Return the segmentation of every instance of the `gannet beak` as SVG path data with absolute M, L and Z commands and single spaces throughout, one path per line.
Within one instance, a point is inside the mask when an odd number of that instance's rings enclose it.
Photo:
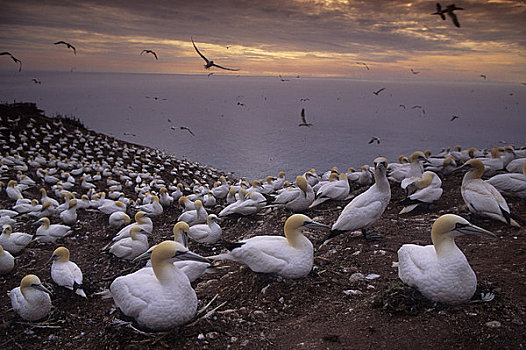
M 151 249 L 150 249 L 145 252 L 134 258 L 133 261 L 140 261 L 150 259 L 152 251 Z
M 496 235 L 489 231 L 474 225 L 470 224 L 463 224 L 457 223 L 455 230 L 460 233 L 464 234 L 475 235 L 479 235 L 491 237 L 496 237 Z
M 56 257 L 55 255 L 52 255 L 50 258 L 45 264 L 46 265 L 50 263 L 57 258 Z
M 52 294 L 52 292 L 46 288 L 41 284 L 33 284 L 32 287 L 39 290 L 43 291 L 49 294 Z
M 178 251 L 175 255 L 174 259 L 183 261 L 184 260 L 190 260 L 208 263 L 212 263 L 210 260 L 197 254 L 190 251 L 182 252 Z
M 311 222 L 306 222 L 302 225 L 305 227 L 315 229 L 319 229 L 330 230 L 330 227 L 324 224 L 319 223 L 314 221 L 309 221 Z

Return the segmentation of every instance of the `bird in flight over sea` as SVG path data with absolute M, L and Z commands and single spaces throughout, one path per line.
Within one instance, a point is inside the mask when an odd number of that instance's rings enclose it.
M 459 119 L 459 116 L 453 115 L 451 119 L 450 120 L 450 121 L 454 121 L 455 119 Z
M 356 64 L 363 65 L 367 70 L 371 70 L 370 69 L 366 63 L 362 62 L 356 62 Z
M 487 78 L 487 76 L 485 74 L 481 74 L 480 77 L 482 77 L 485 81 Z
M 446 18 L 442 9 L 441 5 L 438 3 L 436 3 L 436 12 L 432 13 L 432 15 L 439 15 L 443 21 L 444 20 L 446 19 Z
M 411 73 L 415 75 L 421 73 L 418 71 L 414 71 L 412 68 L 410 69 Z
M 373 94 L 377 95 L 378 96 L 380 92 L 383 92 L 381 91 L 385 90 L 385 88 L 382 88 L 378 90 L 373 92 Z
M 182 126 L 179 128 L 182 130 L 187 130 L 192 136 L 196 136 L 195 135 L 188 127 Z
M 32 81 L 33 82 L 36 84 L 41 84 L 41 81 L 40 81 L 35 78 L 33 78 Z
M 441 5 L 438 2 L 436 5 L 436 12 L 432 13 L 432 15 L 438 15 L 443 19 L 441 20 L 445 20 L 445 14 L 446 14 L 451 18 L 453 22 L 456 27 L 460 27 L 460 25 L 457 17 L 455 13 L 453 12 L 456 10 L 463 10 L 463 8 L 457 7 L 453 4 L 446 7 L 446 9 L 442 9 Z
M 158 57 L 155 51 L 147 49 L 143 50 L 142 49 L 141 56 L 144 53 L 148 53 L 152 54 L 155 58 L 157 61 L 158 59 Z
M 7 55 L 11 57 L 11 58 L 14 62 L 19 64 L 19 72 L 21 72 L 22 68 L 22 62 L 11 54 L 10 52 L 1 52 L 0 55 Z
M 281 75 L 280 73 L 279 76 L 279 77 L 282 82 L 289 81 L 289 79 L 284 79 Z
M 72 49 L 75 55 L 76 55 L 76 48 L 72 45 L 71 44 L 64 41 L 60 41 L 53 43 L 56 45 L 62 44 L 68 46 L 66 47 Z
M 208 60 L 198 49 L 195 44 L 193 40 L 193 38 L 191 38 L 193 45 L 197 53 L 205 60 L 206 64 L 204 65 L 205 69 L 209 69 L 210 67 L 214 66 L 221 69 L 233 71 L 239 71 L 239 69 L 228 68 L 215 64 L 213 60 Z
M 302 123 L 298 124 L 299 127 L 304 126 L 308 127 L 312 126 L 312 123 L 307 123 L 305 116 L 305 110 L 306 109 L 302 108 L 301 113 L 301 117 Z
M 370 144 L 376 142 L 378 144 L 380 144 L 381 141 L 380 138 L 373 136 L 368 143 Z

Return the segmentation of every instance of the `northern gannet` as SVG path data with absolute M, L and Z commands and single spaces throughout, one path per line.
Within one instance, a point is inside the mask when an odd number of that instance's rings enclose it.
M 130 224 L 131 220 L 129 216 L 124 212 L 119 211 L 112 213 L 109 217 L 109 223 L 110 227 L 117 229 L 121 228 L 122 226 Z
M 194 202 L 195 210 L 185 211 L 178 217 L 177 221 L 182 221 L 186 222 L 190 226 L 205 223 L 208 215 L 202 204 L 201 200 L 197 200 Z
M 222 229 L 218 223 L 221 219 L 214 214 L 210 214 L 207 218 L 207 223 L 195 225 L 189 228 L 188 236 L 193 240 L 201 243 L 205 243 L 209 244 L 217 242 L 221 237 L 222 233 Z
M 46 217 L 43 217 L 36 222 L 41 224 L 36 231 L 36 236 L 35 240 L 39 242 L 54 242 L 58 239 L 70 234 L 72 231 L 70 227 L 65 225 L 59 224 L 50 224 L 50 220 Z
M 76 48 L 72 45 L 70 43 L 63 41 L 57 41 L 59 42 L 55 42 L 54 45 L 57 45 L 62 44 L 67 46 L 65 47 L 72 49 L 75 55 L 76 55 Z
M 8 293 L 11 300 L 11 304 L 14 311 L 25 320 L 30 321 L 37 321 L 47 316 L 51 309 L 51 300 L 49 296 L 50 292 L 41 283 L 40 279 L 35 275 L 30 274 L 25 276 L 21 281 L 20 286 L 13 289 Z
M 487 217 L 519 227 L 521 226 L 510 217 L 510 210 L 507 203 L 498 190 L 489 183 L 481 179 L 484 172 L 484 164 L 478 159 L 471 159 L 458 169 L 466 168 L 470 170 L 464 175 L 461 187 L 461 194 L 470 212 L 476 215 Z
M 2 244 L 0 244 L 0 275 L 6 274 L 14 269 L 14 258 L 11 253 L 3 248 Z
M 296 185 L 297 187 L 285 190 L 275 197 L 274 204 L 285 206 L 286 208 L 295 212 L 300 212 L 306 210 L 311 205 L 315 198 L 315 195 L 311 185 L 308 184 L 306 180 L 303 176 L 296 176 Z
M 379 157 L 374 160 L 375 170 L 374 177 L 376 182 L 369 189 L 356 197 L 345 207 L 332 227 L 331 232 L 327 239 L 329 239 L 345 232 L 360 229 L 365 238 L 374 238 L 378 235 L 371 234 L 367 234 L 365 230 L 371 225 L 378 220 L 385 210 L 391 198 L 391 192 L 389 183 L 386 177 L 387 160 L 383 157 Z
M 237 201 L 229 205 L 219 212 L 218 216 L 221 217 L 226 216 L 234 214 L 245 215 L 249 215 L 257 213 L 261 209 L 265 206 L 266 202 L 266 198 L 260 193 L 255 191 L 246 193 L 243 189 L 240 192 L 240 197 L 244 196 L 244 198 L 241 198 Z
M 163 212 L 163 208 L 161 204 L 160 205 L 160 200 L 158 196 L 153 194 L 152 198 L 152 202 L 148 204 L 141 205 L 138 209 L 141 211 L 144 211 L 147 215 L 152 216 L 158 216 L 162 214 Z
M 189 259 L 201 261 L 207 260 L 190 252 L 179 243 L 172 241 L 164 241 L 156 246 L 151 255 L 152 268 L 144 268 L 134 273 L 116 278 L 109 287 L 115 303 L 124 314 L 135 319 L 139 325 L 155 331 L 166 330 L 185 323 L 194 317 L 197 309 L 197 297 L 186 275 L 173 265 L 173 259 Z
M 399 214 L 407 213 L 413 210 L 419 205 L 432 203 L 440 198 L 443 192 L 441 186 L 442 182 L 438 176 L 432 171 L 425 171 L 420 179 L 416 180 L 412 183 L 408 184 L 407 188 L 408 192 L 408 195 L 401 203 L 406 206 L 401 210 Z
M 73 225 L 76 223 L 77 219 L 77 211 L 76 213 L 77 207 L 77 199 L 72 198 L 74 199 L 69 200 L 69 208 L 60 213 L 60 217 L 63 223 L 67 225 Z
M 147 217 L 145 212 L 139 211 L 134 215 L 135 222 L 128 225 L 121 229 L 117 234 L 111 241 L 116 241 L 124 238 L 129 237 L 129 232 L 133 226 L 140 226 L 143 230 L 149 234 L 153 231 L 153 223 L 151 219 Z
M 406 189 L 409 183 L 412 183 L 416 179 L 420 179 L 424 171 L 423 162 L 428 162 L 428 161 L 423 152 L 419 151 L 415 151 L 409 158 L 410 163 L 408 172 L 406 173 L 406 177 L 401 181 L 401 185 L 402 189 Z
M 43 204 L 46 202 L 50 202 L 54 205 L 53 206 L 57 207 L 60 205 L 58 201 L 55 199 L 48 196 L 46 191 L 44 188 L 40 188 L 41 197 L 40 201 L 42 205 Z
M 17 183 L 17 181 L 16 180 L 10 180 L 5 190 L 8 197 L 12 200 L 17 200 L 21 198 L 23 198 L 23 196 L 20 190 L 16 187 Z
M 21 232 L 12 232 L 12 228 L 9 224 L 3 226 L 2 234 L 0 236 L 0 243 L 4 248 L 6 250 L 13 254 L 16 254 L 26 247 L 32 240 L 33 236 L 29 234 Z
M 502 193 L 506 193 L 526 200 L 526 161 L 523 164 L 522 174 L 515 173 L 499 174 L 492 177 L 485 181 L 494 186 L 498 191 Z
M 68 249 L 64 247 L 60 247 L 55 249 L 49 261 L 53 261 L 51 269 L 51 276 L 54 282 L 58 285 L 73 291 L 78 295 L 87 298 L 85 293 L 82 288 L 83 276 L 81 271 L 77 264 L 69 260 L 70 256 L 70 253 Z
M 141 226 L 133 226 L 129 231 L 129 236 L 116 241 L 109 247 L 109 252 L 120 258 L 127 260 L 131 260 L 148 250 L 149 247 L 147 234 Z
M 328 229 L 327 226 L 313 221 L 307 216 L 300 214 L 294 214 L 287 219 L 284 226 L 285 237 L 279 236 L 256 236 L 233 244 L 230 252 L 209 257 L 210 259 L 219 260 L 230 260 L 245 264 L 254 272 L 269 273 L 277 274 L 286 278 L 299 278 L 307 276 L 311 271 L 313 263 L 313 246 L 309 239 L 302 234 L 302 228 L 319 228 Z
M 205 60 L 206 64 L 204 65 L 205 69 L 208 69 L 213 66 L 221 69 L 233 71 L 237 71 L 240 69 L 236 69 L 228 68 L 215 64 L 213 60 L 209 60 L 199 51 L 194 42 L 192 38 L 191 38 L 193 45 L 196 51 L 199 55 L 199 56 Z
M 454 239 L 457 236 L 465 234 L 474 235 L 481 235 L 495 237 L 491 232 L 471 224 L 466 220 L 459 216 L 451 214 L 446 214 L 438 218 L 433 224 L 431 234 L 433 245 L 421 246 L 410 244 L 404 244 L 398 251 L 398 271 L 399 277 L 404 283 L 416 288 L 427 298 L 434 301 L 450 304 L 459 304 L 468 302 L 475 292 L 477 283 L 476 276 L 463 253 L 456 245 Z
M 328 200 L 342 200 L 346 199 L 349 195 L 350 188 L 348 180 L 346 173 L 341 173 L 336 177 L 338 180 L 328 182 L 320 187 L 316 193 L 316 198 L 313 202 L 308 208 L 312 208 Z
M 98 207 L 98 210 L 105 214 L 111 215 L 114 212 L 119 211 L 126 212 L 126 205 L 122 202 L 118 200 L 117 201 L 109 200 L 105 200 L 105 201 L 102 205 Z

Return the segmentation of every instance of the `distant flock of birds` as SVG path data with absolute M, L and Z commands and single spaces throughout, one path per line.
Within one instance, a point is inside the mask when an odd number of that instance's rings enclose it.
M 124 314 L 133 318 L 142 327 L 157 331 L 168 329 L 187 322 L 196 314 L 197 298 L 191 284 L 217 260 L 231 260 L 246 265 L 255 272 L 274 274 L 287 278 L 305 278 L 312 269 L 315 250 L 311 241 L 301 233 L 305 227 L 330 231 L 323 244 L 329 244 L 336 236 L 359 230 L 366 240 L 380 240 L 382 234 L 369 230 L 384 212 L 391 200 L 391 186 L 400 186 L 406 193 L 400 216 L 418 208 L 433 211 L 431 205 L 441 199 L 441 177 L 457 171 L 465 171 L 460 191 L 470 213 L 518 227 L 520 219 L 511 212 L 501 192 L 526 199 L 526 149 L 496 147 L 490 150 L 448 148 L 433 156 L 430 151 L 418 151 L 393 163 L 382 157 L 374 158 L 373 167 L 365 165 L 358 171 L 352 168 L 340 173 L 336 167 L 319 175 L 314 168 L 296 176 L 293 183 L 287 182 L 284 172 L 249 183 L 245 178 L 232 183 L 212 169 L 176 159 L 161 152 L 120 143 L 107 137 L 67 127 L 59 120 L 40 122 L 20 118 L 2 120 L 0 146 L 6 153 L 0 157 L 0 191 L 5 192 L 4 208 L 0 210 L 0 274 L 9 274 L 15 267 L 13 255 L 24 254 L 30 244 L 55 244 L 69 235 L 82 235 L 75 228 L 81 211 L 90 210 L 106 217 L 105 230 L 116 233 L 104 249 L 117 258 L 129 261 L 149 260 L 145 268 L 116 278 L 101 295 L 111 297 Z M 453 241 L 458 234 L 494 236 L 491 232 L 472 224 L 458 215 L 446 214 L 436 220 L 431 227 L 432 246 L 405 244 L 398 251 L 398 271 L 400 279 L 434 301 L 451 304 L 466 303 L 475 294 L 476 277 L 464 255 Z M 264 235 L 233 242 L 223 241 L 220 223 L 225 217 L 254 215 L 275 207 L 283 207 L 294 213 L 284 222 L 284 236 Z M 25 320 L 36 321 L 48 316 L 52 305 L 48 290 L 36 275 L 28 274 L 9 294 L 13 310 Z M 52 280 L 59 286 L 73 291 L 81 297 L 87 297 L 82 285 L 83 279 L 81 269 L 69 259 L 69 249 L 59 245 L 50 257 Z M 183 208 L 173 228 L 174 238 L 150 247 L 149 236 L 154 230 L 152 218 L 158 217 L 166 210 L 173 210 L 176 204 Z M 336 200 L 349 200 L 332 226 L 314 221 L 302 213 L 323 203 Z M 203 245 L 221 241 L 228 250 L 214 256 L 202 257 L 188 250 L 188 238 Z M 34 233 L 12 232 L 19 220 L 26 222 L 36 221 L 39 225 Z M 368 188 L 354 198 L 351 189 L 360 187 Z M 39 188 L 40 198 L 28 198 L 33 188 Z M 135 212 L 133 223 L 128 213 Z

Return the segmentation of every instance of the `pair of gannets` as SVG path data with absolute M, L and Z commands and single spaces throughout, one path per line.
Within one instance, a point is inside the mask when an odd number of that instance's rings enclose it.
M 227 216 L 233 214 L 246 215 L 250 215 L 256 213 L 266 205 L 266 199 L 263 194 L 255 191 L 244 194 L 244 198 L 242 198 L 243 195 L 240 190 L 240 196 L 239 200 L 229 205 L 219 212 L 219 217 Z
M 314 192 L 311 186 L 307 181 L 305 177 L 301 176 L 296 176 L 296 187 L 285 190 L 275 197 L 273 204 L 283 206 L 288 209 L 295 212 L 301 212 L 307 209 L 311 205 L 315 198 Z
M 4 249 L 8 251 L 13 254 L 16 254 L 26 247 L 32 240 L 33 236 L 26 233 L 20 232 L 12 232 L 12 226 L 7 224 L 3 226 L 2 234 L 0 236 L 0 245 L 2 245 Z
M 185 323 L 194 317 L 197 309 L 197 297 L 186 275 L 173 264 L 174 259 L 184 260 L 188 259 L 206 262 L 207 260 L 191 252 L 177 241 L 164 241 L 154 248 L 151 255 L 152 268 L 143 268 L 134 273 L 116 278 L 110 286 L 111 294 L 116 305 L 126 315 L 134 318 L 139 325 L 155 331 L 166 330 Z
M 30 321 L 36 321 L 41 319 L 48 315 L 51 309 L 52 304 L 49 295 L 51 292 L 42 285 L 40 279 L 35 275 L 30 274 L 25 276 L 21 281 L 20 286 L 13 289 L 8 293 L 13 310 L 21 317 L 25 320 Z
M 153 231 L 153 223 L 151 219 L 147 217 L 145 212 L 139 211 L 134 215 L 135 222 L 129 224 L 120 230 L 117 234 L 111 241 L 117 241 L 124 238 L 129 237 L 129 233 L 132 227 L 136 226 L 140 226 L 143 230 L 149 234 Z
M 70 234 L 72 231 L 70 227 L 65 225 L 59 224 L 50 224 L 50 220 L 46 217 L 43 217 L 36 222 L 41 224 L 36 231 L 36 240 L 40 242 L 54 242 L 58 239 Z
M 346 199 L 349 195 L 350 188 L 348 179 L 346 173 L 341 173 L 338 175 L 335 174 L 335 181 L 330 181 L 321 186 L 316 193 L 316 198 L 313 202 L 308 208 L 312 208 L 328 200 L 342 200 Z
M 54 282 L 58 285 L 66 288 L 75 292 L 76 294 L 85 298 L 87 297 L 82 288 L 83 276 L 82 272 L 77 264 L 69 260 L 70 256 L 70 253 L 68 249 L 64 247 L 60 247 L 55 249 L 49 261 L 53 261 L 51 269 L 51 276 Z
M 401 182 L 401 188 L 406 189 L 408 185 L 416 179 L 421 178 L 424 171 L 423 162 L 427 163 L 428 161 L 424 153 L 420 151 L 415 151 L 409 158 L 409 169 L 407 173 L 405 178 Z
M 315 222 L 305 215 L 299 214 L 294 214 L 286 220 L 284 227 L 285 237 L 279 236 L 257 236 L 232 244 L 231 250 L 227 253 L 209 257 L 210 259 L 219 260 L 230 260 L 245 264 L 254 272 L 269 273 L 276 274 L 286 278 L 299 278 L 307 276 L 311 271 L 313 263 L 313 246 L 309 239 L 302 234 L 302 228 L 319 228 L 328 229 L 328 226 Z
M 391 198 L 391 192 L 389 183 L 386 176 L 387 160 L 383 157 L 379 157 L 374 160 L 375 171 L 374 173 L 375 183 L 369 189 L 356 197 L 345 207 L 332 227 L 331 232 L 327 239 L 334 237 L 344 232 L 361 229 L 365 238 L 374 238 L 378 236 L 371 234 L 367 234 L 365 229 L 378 220 L 385 210 Z
M 160 200 L 158 196 L 157 195 L 153 195 L 151 199 L 152 200 L 150 203 L 141 205 L 138 209 L 145 212 L 146 213 L 150 216 L 158 216 L 162 214 L 163 212 L 163 208 L 161 204 L 160 205 Z
M 484 172 L 484 164 L 478 159 L 471 159 L 458 169 L 470 169 L 464 176 L 461 187 L 461 194 L 470 212 L 476 215 L 490 218 L 513 225 L 514 226 L 521 227 L 510 215 L 510 210 L 506 201 L 497 189 L 488 182 L 481 179 Z
M 113 243 L 109 248 L 109 252 L 122 259 L 131 260 L 148 250 L 149 246 L 147 232 L 140 226 L 137 225 L 132 227 L 129 231 L 129 236 L 118 240 Z
M 441 186 L 442 182 L 438 176 L 433 171 L 425 171 L 420 179 L 416 179 L 411 183 L 407 183 L 407 189 L 408 195 L 401 203 L 406 206 L 401 210 L 399 214 L 402 214 L 410 212 L 420 205 L 423 204 L 428 204 L 432 203 L 440 198 L 443 192 Z
M 476 276 L 463 253 L 456 245 L 454 239 L 457 236 L 465 234 L 490 236 L 495 237 L 492 233 L 479 227 L 473 225 L 461 217 L 451 214 L 447 214 L 438 218 L 432 226 L 431 235 L 433 245 L 421 246 L 410 244 L 403 245 L 398 251 L 398 273 L 401 280 L 411 286 L 416 288 L 427 298 L 434 301 L 450 304 L 458 304 L 468 302 L 475 293 L 477 282 Z
M 207 218 L 208 214 L 202 204 L 202 200 L 195 200 L 194 205 L 195 209 L 183 212 L 178 218 L 177 220 L 186 222 L 190 226 L 205 223 Z

